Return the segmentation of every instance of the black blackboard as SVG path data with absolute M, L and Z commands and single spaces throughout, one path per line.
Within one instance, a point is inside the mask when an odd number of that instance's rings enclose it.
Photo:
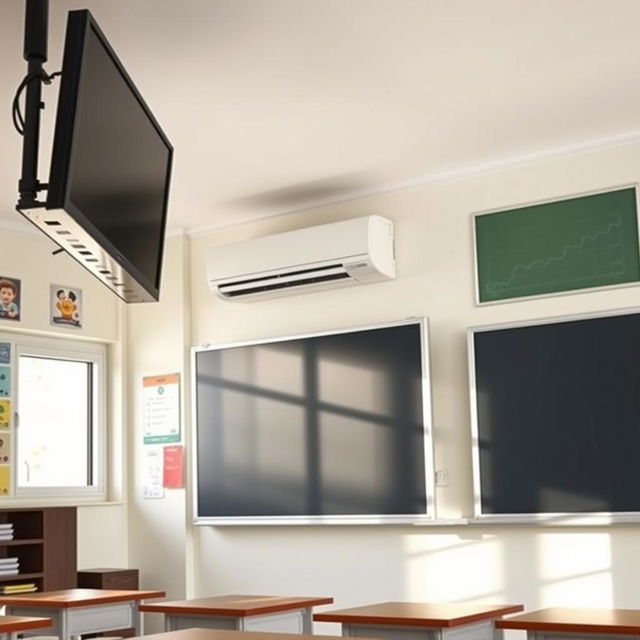
M 482 515 L 640 512 L 640 313 L 628 314 L 517 327 L 479 330 L 470 332 L 472 352 L 475 431 L 478 445 L 474 457 L 479 485 L 476 489 Z
M 637 207 L 636 189 L 630 188 L 576 197 L 479 215 L 475 216 L 476 259 L 478 302 L 483 303 L 499 301 L 526 296 L 542 295 L 580 289 L 636 283 L 640 280 L 640 255 L 638 243 Z
M 196 520 L 205 523 L 261 521 L 319 522 L 327 518 L 367 520 L 373 518 L 411 520 L 428 515 L 427 474 L 432 474 L 426 441 L 425 407 L 429 406 L 426 363 L 426 324 L 422 319 L 382 327 L 202 349 L 194 353 L 195 396 Z

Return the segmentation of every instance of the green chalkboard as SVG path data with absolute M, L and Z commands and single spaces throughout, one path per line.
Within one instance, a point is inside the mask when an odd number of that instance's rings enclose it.
M 520 297 L 639 282 L 640 278 L 636 189 L 633 187 L 495 212 L 478 214 L 474 217 L 476 249 L 478 302 L 485 303 Z

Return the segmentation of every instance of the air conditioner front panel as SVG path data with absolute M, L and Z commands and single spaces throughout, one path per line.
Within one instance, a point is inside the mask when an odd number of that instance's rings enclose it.
M 320 265 L 351 260 L 357 256 L 367 256 L 370 252 L 370 240 L 369 217 L 365 217 L 266 236 L 251 239 L 241 242 L 212 247 L 208 255 L 208 272 L 215 275 L 216 280 L 239 277 L 245 274 L 255 274 L 316 264 Z
M 244 242 L 212 247 L 207 255 L 207 271 L 210 288 L 225 300 L 253 299 L 297 292 L 310 287 L 316 289 L 374 282 L 395 277 L 395 265 L 393 253 L 393 227 L 390 221 L 378 216 L 368 216 L 249 240 Z

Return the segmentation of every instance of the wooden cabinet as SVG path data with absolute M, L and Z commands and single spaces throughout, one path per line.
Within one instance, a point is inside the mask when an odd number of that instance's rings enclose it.
M 15 575 L 0 575 L 0 587 L 7 585 L 25 583 L 34 583 L 38 591 L 44 591 L 75 588 L 77 579 L 77 520 L 75 507 L 53 507 L 49 508 L 19 509 L 8 509 L 0 510 L 0 523 L 10 523 L 13 527 L 13 540 L 0 540 L 0 558 L 18 558 L 19 573 Z
M 139 588 L 139 573 L 138 569 L 124 569 L 102 568 L 88 569 L 79 571 L 77 576 L 78 587 L 100 589 L 113 589 L 136 590 Z
M 79 571 L 77 575 L 77 581 L 78 587 L 84 588 L 126 590 L 139 590 L 139 569 L 105 568 L 93 568 Z M 114 636 L 119 636 L 125 638 L 135 636 L 135 630 L 131 628 L 120 629 L 103 634 L 96 634 L 91 637 L 98 637 L 103 635 Z

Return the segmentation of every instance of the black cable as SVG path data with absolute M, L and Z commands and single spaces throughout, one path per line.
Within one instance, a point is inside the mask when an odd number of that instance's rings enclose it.
M 22 93 L 29 83 L 36 79 L 40 80 L 46 84 L 50 84 L 51 80 L 57 76 L 61 75 L 61 71 L 55 72 L 50 75 L 44 71 L 38 72 L 34 72 L 26 75 L 18 86 L 12 102 L 12 118 L 14 126 L 20 135 L 24 135 L 24 128 L 25 124 L 24 119 L 20 110 L 20 98 Z

